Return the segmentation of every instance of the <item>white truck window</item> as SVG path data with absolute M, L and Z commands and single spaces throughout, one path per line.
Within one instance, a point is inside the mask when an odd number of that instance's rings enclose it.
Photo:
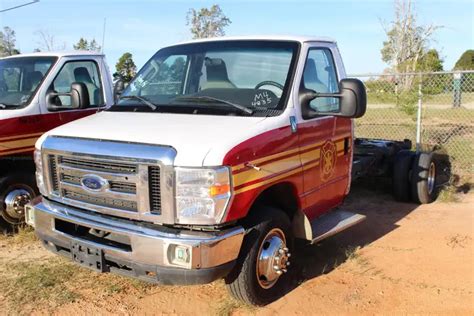
M 204 42 L 197 45 L 183 44 L 161 50 L 142 68 L 122 94 L 117 106 L 112 110 L 134 110 L 139 106 L 141 111 L 147 111 L 145 101 L 157 105 L 158 111 L 181 112 L 191 112 L 197 114 L 230 115 L 253 115 L 272 116 L 281 114 L 286 103 L 286 99 L 289 94 L 289 84 L 292 77 L 299 46 L 297 42 L 285 41 L 230 41 L 223 45 L 218 42 Z
M 202 74 L 200 80 L 200 89 L 223 87 L 253 89 L 258 84 L 265 81 L 271 80 L 278 83 L 283 86 L 287 78 L 288 71 L 292 58 L 292 51 L 269 50 L 264 54 L 257 50 L 247 50 L 233 51 L 225 50 L 223 51 L 214 51 L 206 54 L 206 60 L 201 70 Z M 268 85 L 264 87 L 268 89 L 281 98 L 282 90 L 275 87 Z M 223 76 L 224 71 L 219 72 L 219 65 L 215 65 L 217 61 L 222 61 L 221 69 L 226 69 L 227 74 L 227 78 L 218 78 Z M 212 73 L 212 68 L 216 69 L 214 77 L 208 77 L 208 73 Z
M 0 61 L 0 103 L 4 107 L 19 108 L 27 105 L 33 97 L 41 82 L 56 60 L 56 57 L 24 57 L 22 58 L 7 58 Z
M 303 78 L 305 88 L 313 90 L 320 93 L 338 93 L 338 83 L 333 59 L 330 50 L 326 48 L 314 48 L 309 50 L 305 66 Z M 327 112 L 339 112 L 339 100 L 336 98 L 316 98 L 310 102 L 310 107 L 316 111 Z
M 50 88 L 50 90 L 60 93 L 66 93 L 70 91 L 71 84 L 75 82 L 83 83 L 86 85 L 89 95 L 90 103 L 90 107 L 98 107 L 104 105 L 103 91 L 97 64 L 93 61 L 72 61 L 64 64 L 64 65 L 54 80 Z M 60 96 L 61 105 L 66 108 L 71 106 L 69 97 Z
M 143 80 L 147 80 L 147 84 L 141 87 L 141 94 L 146 95 L 160 94 L 167 95 L 176 95 L 182 93 L 185 74 L 185 67 L 187 63 L 187 55 L 174 55 L 167 57 L 160 65 L 156 64 L 143 76 Z M 135 85 L 131 87 L 132 91 L 140 89 L 139 85 Z

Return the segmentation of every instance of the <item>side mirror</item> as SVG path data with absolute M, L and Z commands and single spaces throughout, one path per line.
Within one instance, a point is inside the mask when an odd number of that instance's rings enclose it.
M 342 79 L 339 83 L 339 93 L 320 93 L 307 89 L 303 87 L 300 92 L 300 103 L 302 107 L 303 117 L 308 118 L 325 115 L 337 116 L 351 118 L 361 118 L 366 112 L 367 99 L 365 87 L 362 81 L 355 79 Z M 339 98 L 339 107 L 338 111 L 324 112 L 316 111 L 310 107 L 310 102 L 319 97 Z
M 90 103 L 89 95 L 87 87 L 84 83 L 76 82 L 71 84 L 70 92 L 64 93 L 60 93 L 52 91 L 46 95 L 48 109 L 51 111 L 65 110 L 72 109 L 83 109 L 89 107 Z M 63 105 L 59 97 L 70 97 L 70 105 Z
M 124 90 L 125 88 L 125 84 L 122 78 L 119 78 L 116 82 L 114 86 L 114 98 L 115 102 L 117 102 L 120 96 Z

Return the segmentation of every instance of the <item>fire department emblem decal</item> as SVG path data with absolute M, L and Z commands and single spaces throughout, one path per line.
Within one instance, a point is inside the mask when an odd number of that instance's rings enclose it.
M 322 147 L 320 152 L 320 156 L 321 180 L 324 182 L 328 181 L 332 176 L 334 172 L 336 161 L 337 152 L 336 149 L 336 145 L 331 141 L 327 141 Z

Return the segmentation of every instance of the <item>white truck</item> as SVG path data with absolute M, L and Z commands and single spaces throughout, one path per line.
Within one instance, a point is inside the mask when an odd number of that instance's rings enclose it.
M 337 209 L 349 192 L 352 175 L 361 176 L 367 166 L 383 165 L 383 170 L 393 170 L 399 176 L 394 184 L 400 196 L 410 196 L 420 202 L 428 202 L 435 198 L 437 190 L 438 160 L 433 152 L 415 153 L 408 142 L 373 140 L 354 140 L 353 119 L 364 115 L 366 106 L 365 88 L 361 81 L 347 78 L 336 43 L 332 39 L 312 37 L 245 37 L 200 40 L 162 48 L 150 59 L 123 92 L 118 102 L 107 110 L 62 126 L 46 133 L 37 141 L 35 154 L 37 182 L 41 195 L 27 206 L 26 219 L 47 248 L 80 264 L 100 272 L 113 272 L 163 284 L 190 284 L 207 283 L 223 277 L 233 296 L 250 304 L 264 305 L 284 295 L 290 273 L 294 238 L 317 242 L 362 221 L 366 216 Z M 397 160 L 392 166 L 389 157 Z
M 24 206 L 38 193 L 35 182 L 33 156 L 34 144 L 43 133 L 58 126 L 94 113 L 113 104 L 113 82 L 103 54 L 90 52 L 75 51 L 73 52 L 49 52 L 17 55 L 0 59 L 0 232 L 10 230 L 24 220 Z M 81 95 L 82 99 L 78 99 L 78 90 L 82 90 Z

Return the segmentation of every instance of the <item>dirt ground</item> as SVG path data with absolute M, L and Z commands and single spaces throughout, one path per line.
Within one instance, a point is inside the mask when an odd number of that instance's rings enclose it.
M 386 190 L 369 191 L 356 186 L 343 207 L 367 215 L 366 221 L 317 245 L 304 247 L 292 257 L 295 261 L 293 266 L 301 269 L 290 291 L 279 300 L 263 308 L 248 307 L 229 298 L 222 280 L 208 285 L 183 287 L 150 285 L 140 282 L 107 274 L 99 275 L 68 263 L 63 259 L 58 259 L 43 249 L 30 232 L 23 232 L 15 237 L 0 237 L 0 314 L 53 314 L 57 315 L 80 314 L 209 315 L 296 315 L 345 314 L 467 314 L 474 315 L 474 256 L 473 245 L 474 223 L 474 193 L 460 194 L 458 202 L 439 202 L 421 206 L 394 202 Z

